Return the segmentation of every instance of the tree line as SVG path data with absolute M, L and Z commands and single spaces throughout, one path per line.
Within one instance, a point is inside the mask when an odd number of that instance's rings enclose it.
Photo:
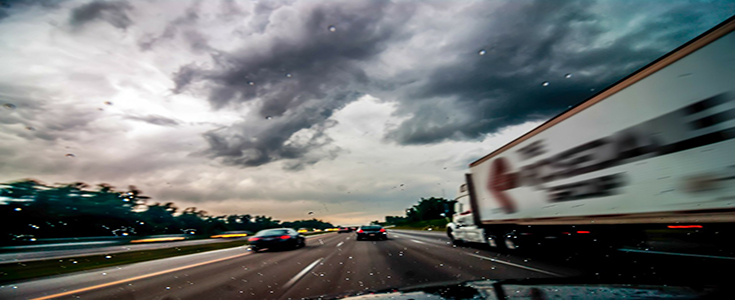
M 172 202 L 161 203 L 153 201 L 134 185 L 120 191 L 106 183 L 98 184 L 94 187 L 82 182 L 54 184 L 45 184 L 32 178 L 0 184 L 0 243 L 18 242 L 46 238 L 59 238 L 105 236 L 140 236 L 164 234 L 183 234 L 210 235 L 230 231 L 248 231 L 255 232 L 263 229 L 281 227 L 326 229 L 334 226 L 330 223 L 315 219 L 289 222 L 282 222 L 263 215 L 238 214 L 217 216 L 209 215 L 206 211 L 191 207 L 181 209 Z
M 443 219 L 447 217 L 451 217 L 454 213 L 454 203 L 457 201 L 441 198 L 432 197 L 428 198 L 421 198 L 417 204 L 405 210 L 405 216 L 385 216 L 385 225 L 395 225 L 399 226 L 421 221 L 426 221 L 430 220 Z

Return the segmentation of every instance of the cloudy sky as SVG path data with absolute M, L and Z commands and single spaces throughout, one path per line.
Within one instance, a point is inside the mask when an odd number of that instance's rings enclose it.
M 47 183 L 82 181 L 94 184 L 105 182 L 121 188 L 134 184 L 157 202 L 173 201 L 180 207 L 195 206 L 215 215 L 242 213 L 270 215 L 283 221 L 315 217 L 338 224 L 356 224 L 398 214 L 424 196 L 454 197 L 468 164 L 735 14 L 735 1 L 299 1 L 0 1 L 0 183 L 31 177 Z

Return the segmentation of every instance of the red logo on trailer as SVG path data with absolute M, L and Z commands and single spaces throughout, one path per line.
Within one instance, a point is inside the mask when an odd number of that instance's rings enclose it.
M 514 200 L 507 194 L 503 191 L 516 187 L 515 173 L 510 172 L 511 166 L 506 159 L 501 157 L 494 160 L 491 166 L 487 187 L 490 192 L 506 213 L 512 213 L 518 211 Z

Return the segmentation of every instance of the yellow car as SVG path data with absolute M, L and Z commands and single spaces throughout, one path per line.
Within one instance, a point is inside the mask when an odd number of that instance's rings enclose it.
M 301 229 L 300 229 L 296 232 L 301 233 L 307 233 L 308 231 L 308 229 L 303 228 Z

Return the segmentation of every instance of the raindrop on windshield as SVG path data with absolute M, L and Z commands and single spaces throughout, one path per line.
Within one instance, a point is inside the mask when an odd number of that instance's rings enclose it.
M 336 32 L 337 29 L 336 28 L 334 25 L 330 25 L 328 28 L 329 31 L 332 32 Z
M 252 81 L 249 81 L 248 84 L 249 85 L 253 86 L 254 85 L 256 84 Z
M 21 208 L 16 208 L 13 210 L 17 211 L 21 211 L 23 209 Z
M 11 110 L 14 110 L 16 107 L 17 106 L 11 103 L 7 103 L 3 104 L 3 106 L 5 109 Z
M 109 259 L 113 257 L 109 255 L 108 255 L 104 257 L 107 259 Z
M 270 120 L 274 117 L 270 116 L 266 116 L 265 118 L 266 120 Z
M 35 131 L 36 129 L 35 128 L 30 126 L 26 126 L 25 128 L 30 131 Z
M 564 77 L 567 78 L 571 78 L 572 76 L 572 74 L 571 73 L 567 73 L 567 75 L 566 73 Z
M 479 56 L 480 54 L 481 56 L 486 54 L 487 52 L 486 50 L 482 49 L 483 50 L 479 50 L 478 52 Z
M 287 73 L 286 72 L 285 77 L 290 78 L 292 77 L 292 74 L 291 73 Z
M 113 103 L 109 101 L 105 101 L 104 104 L 109 105 L 113 105 Z
M 70 153 L 65 155 L 67 157 L 74 158 L 75 156 L 76 155 Z
M 548 86 L 551 84 L 547 81 L 544 81 L 542 84 L 542 86 Z

